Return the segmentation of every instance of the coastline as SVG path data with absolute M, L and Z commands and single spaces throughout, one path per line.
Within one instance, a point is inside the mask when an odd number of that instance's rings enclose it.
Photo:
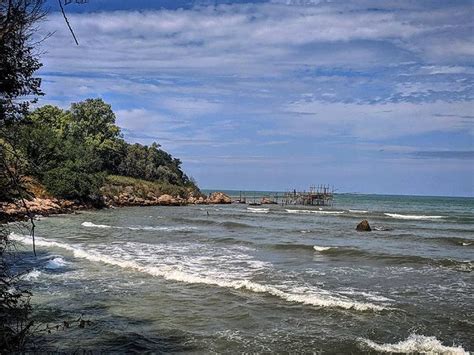
M 110 196 L 105 195 L 101 197 L 100 204 L 94 204 L 90 202 L 85 202 L 54 198 L 42 198 L 36 197 L 30 200 L 19 201 L 9 202 L 0 202 L 0 223 L 7 222 L 17 221 L 26 219 L 30 216 L 46 216 L 60 214 L 70 214 L 80 210 L 101 209 L 136 206 L 175 206 L 198 205 L 221 204 L 229 204 L 232 202 L 230 197 L 221 192 L 215 192 L 207 196 L 192 196 L 185 198 L 163 194 L 159 196 L 151 195 L 144 198 L 125 192 L 118 195 Z

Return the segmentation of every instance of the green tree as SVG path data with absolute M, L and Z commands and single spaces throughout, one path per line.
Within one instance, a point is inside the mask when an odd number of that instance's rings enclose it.
M 12 122 L 22 120 L 27 112 L 31 100 L 26 97 L 33 97 L 42 94 L 40 87 L 41 79 L 33 75 L 42 66 L 34 50 L 34 46 L 31 42 L 31 37 L 35 30 L 35 25 L 46 15 L 42 9 L 43 0 L 9 0 L 0 2 L 0 117 L 0 127 Z
M 101 159 L 103 163 L 102 168 L 107 171 L 115 172 L 118 165 L 124 152 L 124 142 L 121 138 L 120 129 L 115 123 L 115 115 L 112 110 L 110 105 L 105 103 L 102 99 L 88 99 L 78 103 L 72 103 L 70 111 L 70 119 L 65 129 L 65 135 L 74 137 L 77 140 L 81 140 L 88 146 L 92 147 Z

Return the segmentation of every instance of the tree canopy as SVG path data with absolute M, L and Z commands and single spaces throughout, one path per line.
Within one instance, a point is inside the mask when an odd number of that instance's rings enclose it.
M 160 148 L 156 142 L 149 146 L 138 144 L 129 144 L 123 139 L 119 128 L 115 123 L 115 115 L 110 106 L 101 99 L 88 99 L 84 101 L 72 104 L 68 111 L 49 105 L 38 108 L 30 113 L 25 121 L 16 124 L 15 129 L 17 146 L 26 163 L 25 173 L 38 179 L 54 196 L 76 199 L 87 199 L 98 195 L 99 189 L 106 174 L 115 174 L 153 181 L 158 181 L 180 186 L 195 186 L 181 169 L 181 162 Z

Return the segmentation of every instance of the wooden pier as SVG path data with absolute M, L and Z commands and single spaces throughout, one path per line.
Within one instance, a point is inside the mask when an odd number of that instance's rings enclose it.
M 247 195 L 240 192 L 239 197 L 233 201 L 236 203 L 240 203 L 254 206 L 257 205 L 267 205 L 271 204 L 290 205 L 317 206 L 333 206 L 334 188 L 332 188 L 328 185 L 318 185 L 316 186 L 311 186 L 309 191 L 299 191 L 295 190 L 286 192 L 282 194 L 277 193 L 269 195 Z
M 291 192 L 287 192 L 284 194 L 282 204 L 285 205 L 299 205 L 322 206 L 331 206 L 333 202 L 334 192 L 334 188 L 332 188 L 328 185 L 319 185 L 317 186 L 311 186 L 309 191 L 297 192 L 299 191 L 294 190 Z

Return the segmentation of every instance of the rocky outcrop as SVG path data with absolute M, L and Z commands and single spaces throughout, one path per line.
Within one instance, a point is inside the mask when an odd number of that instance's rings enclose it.
M 92 208 L 90 206 L 74 201 L 51 198 L 33 198 L 35 199 L 12 202 L 0 202 L 0 220 L 13 220 L 22 219 L 29 216 L 39 215 L 46 216 L 54 214 L 69 213 L 79 209 Z
M 181 204 L 177 197 L 176 198 L 170 195 L 166 194 L 163 194 L 165 195 L 161 195 L 157 200 L 157 204 L 159 205 L 168 206 L 174 206 L 179 205 Z
M 214 192 L 208 197 L 207 202 L 210 204 L 228 204 L 232 203 L 232 202 L 231 198 L 227 195 L 221 192 Z
M 187 199 L 187 203 L 190 204 L 207 204 L 207 199 L 206 199 L 202 196 L 199 197 L 191 196 Z
M 261 200 L 261 204 L 277 204 L 276 202 L 272 200 L 268 197 L 263 197 Z
M 356 230 L 360 232 L 367 232 L 372 230 L 370 226 L 368 221 L 367 220 L 363 220 L 357 225 Z
M 101 207 L 145 206 L 153 206 L 157 205 L 164 206 L 178 206 L 192 204 L 230 204 L 232 201 L 229 196 L 221 192 L 214 192 L 207 198 L 203 196 L 196 196 L 192 195 L 187 198 L 165 194 L 159 195 L 151 194 L 141 197 L 135 195 L 131 189 L 123 189 L 122 191 L 112 196 L 103 196 L 101 202 Z M 97 207 L 97 206 L 89 205 L 76 201 L 66 200 L 51 198 L 35 198 L 30 200 L 11 202 L 0 202 L 0 221 L 16 220 L 25 218 L 29 216 L 39 215 L 46 216 L 54 214 L 70 213 L 78 210 Z

